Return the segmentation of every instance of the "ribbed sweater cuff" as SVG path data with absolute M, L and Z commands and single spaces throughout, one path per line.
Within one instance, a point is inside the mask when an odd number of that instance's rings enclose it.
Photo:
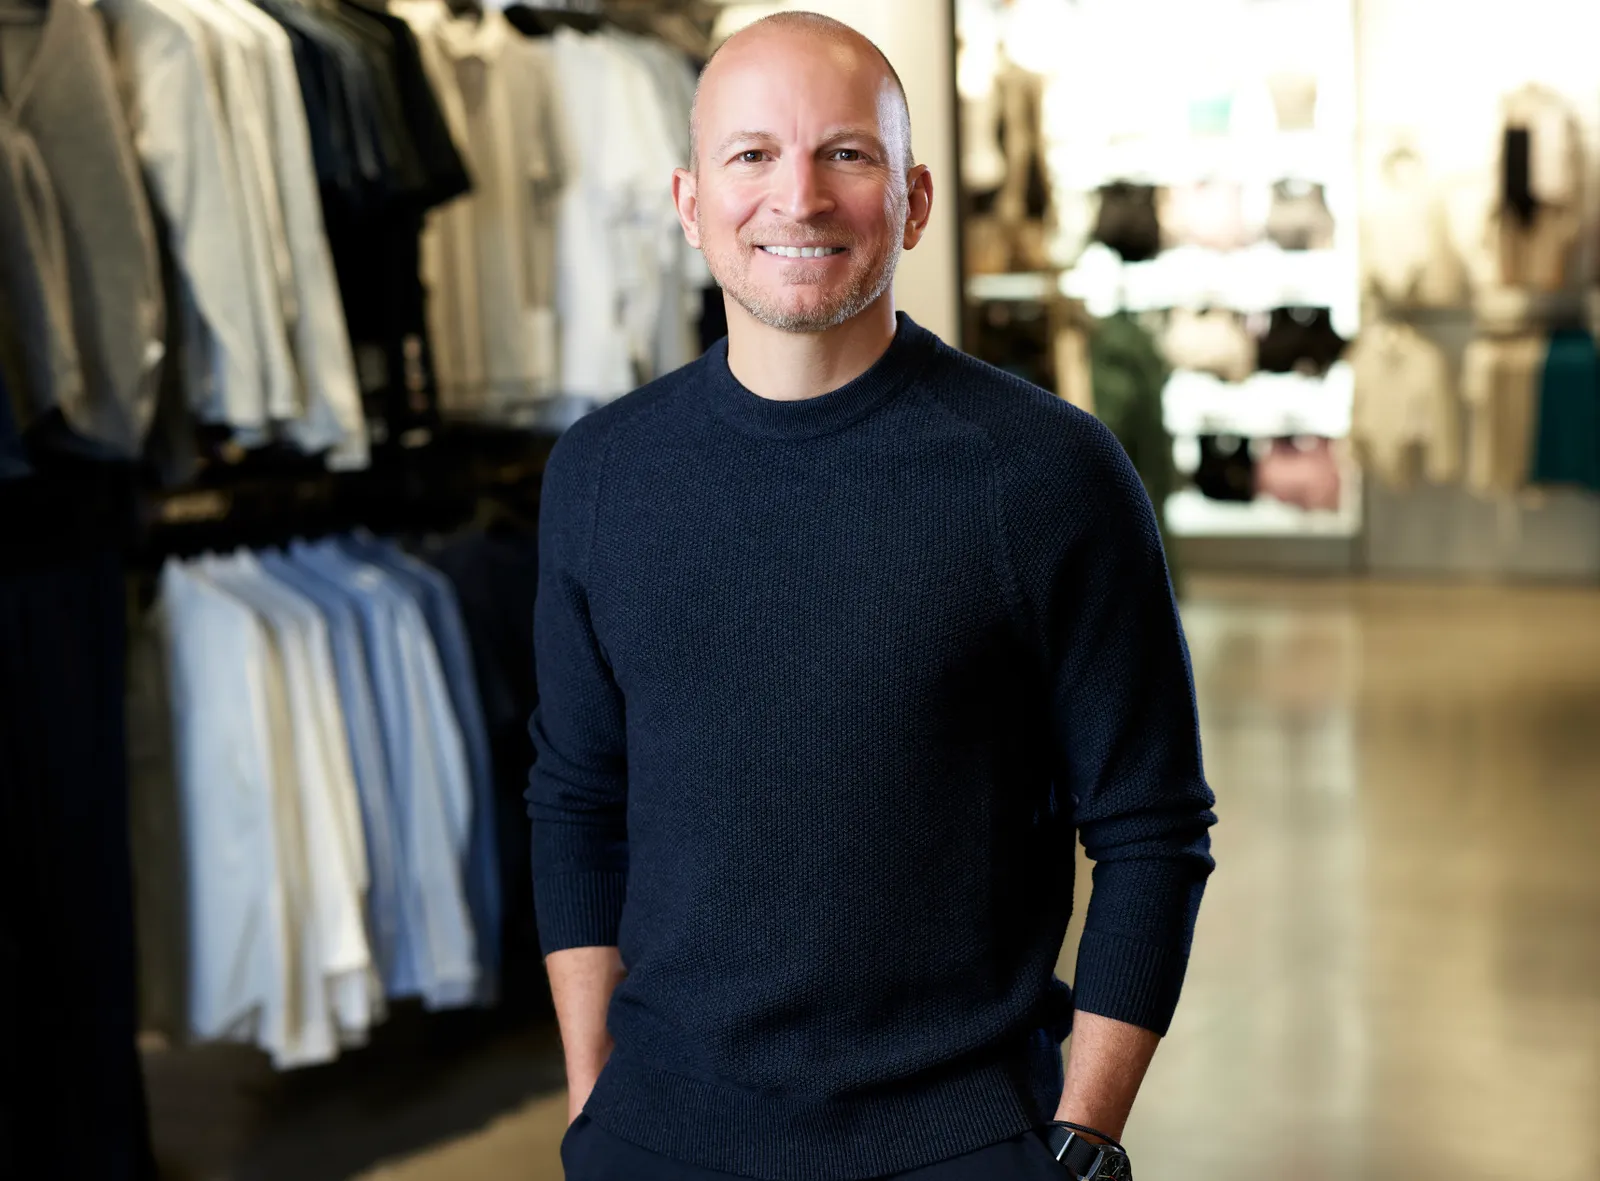
M 543 955 L 570 948 L 594 946 L 617 946 L 628 876 L 624 869 L 556 874 L 536 877 L 534 883 L 536 918 Z
M 1188 957 L 1182 950 L 1150 945 L 1112 934 L 1085 930 L 1079 945 L 1075 984 L 1075 1008 L 1145 1028 L 1165 1037 L 1182 988 Z

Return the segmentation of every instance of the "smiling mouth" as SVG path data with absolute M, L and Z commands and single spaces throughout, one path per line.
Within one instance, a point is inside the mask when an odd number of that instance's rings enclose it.
M 842 247 L 796 247 L 763 245 L 758 247 L 761 251 L 778 257 L 791 258 L 821 258 L 843 253 L 846 249 Z

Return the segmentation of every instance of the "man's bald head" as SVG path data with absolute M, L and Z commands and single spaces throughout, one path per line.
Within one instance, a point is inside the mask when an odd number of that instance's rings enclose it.
M 899 116 L 903 121 L 903 167 L 908 170 L 914 166 L 909 107 L 903 83 L 889 59 L 875 43 L 845 23 L 818 13 L 802 11 L 776 13 L 752 23 L 729 38 L 715 50 L 702 71 L 696 89 L 690 119 L 690 169 L 699 172 L 700 121 L 699 114 L 701 93 L 709 79 L 714 79 L 714 67 L 719 58 L 751 49 L 769 39 L 780 44 L 784 37 L 813 37 L 866 51 L 881 64 L 898 98 Z

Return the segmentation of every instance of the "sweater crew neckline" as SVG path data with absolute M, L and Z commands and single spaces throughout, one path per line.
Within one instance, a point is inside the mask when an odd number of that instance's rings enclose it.
M 722 337 L 705 355 L 709 392 L 716 412 L 737 428 L 752 434 L 778 438 L 806 438 L 829 434 L 846 427 L 866 416 L 909 384 L 932 353 L 936 338 L 903 312 L 898 312 L 896 333 L 886 351 L 863 374 L 835 390 L 809 398 L 794 400 L 768 399 L 746 388 L 732 373 L 728 361 L 728 340 Z

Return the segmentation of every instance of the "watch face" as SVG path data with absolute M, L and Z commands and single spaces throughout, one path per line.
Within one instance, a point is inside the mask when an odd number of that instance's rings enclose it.
M 1099 1168 L 1096 1172 L 1093 1181 L 1131 1181 L 1132 1175 L 1129 1159 L 1124 1155 L 1112 1151 L 1105 1153 Z

